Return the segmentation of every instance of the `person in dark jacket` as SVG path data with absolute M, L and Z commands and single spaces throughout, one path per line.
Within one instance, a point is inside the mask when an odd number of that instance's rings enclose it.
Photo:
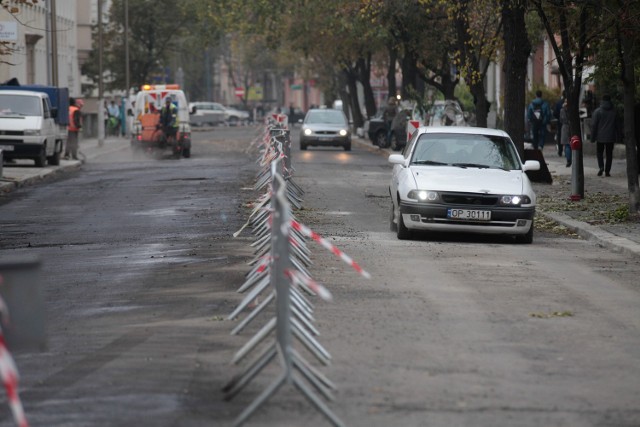
M 551 113 L 549 105 L 542 97 L 542 91 L 538 90 L 536 93 L 536 97 L 529 105 L 527 109 L 527 118 L 531 132 L 532 142 L 534 149 L 539 150 L 543 149 L 546 138 L 546 129 L 551 120 Z
M 598 176 L 602 176 L 604 171 L 606 177 L 610 176 L 614 144 L 617 140 L 619 135 L 619 129 L 617 117 L 610 96 L 604 95 L 600 106 L 594 111 L 591 122 L 591 140 L 596 143 L 596 152 L 598 165 L 599 169 Z M 604 157 L 606 151 L 606 163 Z

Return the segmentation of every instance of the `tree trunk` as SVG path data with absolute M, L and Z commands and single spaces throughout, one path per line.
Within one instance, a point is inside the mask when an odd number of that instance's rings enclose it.
M 516 144 L 521 155 L 524 159 L 524 146 L 526 95 L 526 82 L 528 58 L 531 51 L 531 46 L 528 37 L 525 24 L 526 1 L 517 0 L 503 2 L 502 11 L 504 30 L 503 35 L 505 46 L 505 55 L 504 70 L 505 74 L 504 117 L 504 129 Z
M 414 51 L 406 52 L 402 59 L 402 86 L 401 91 L 402 99 L 408 99 L 416 95 L 417 68 L 417 57 Z
M 397 51 L 390 47 L 389 50 L 389 62 L 387 74 L 388 86 L 388 96 L 395 96 L 397 92 L 396 71 L 397 55 Z M 383 105 L 386 105 L 386 99 L 385 101 Z
M 371 53 L 368 53 L 366 59 L 361 57 L 358 61 L 358 72 L 359 80 L 363 87 L 364 99 L 365 106 L 367 117 L 371 117 L 375 115 L 376 112 L 375 99 L 371 85 L 370 77 L 371 75 Z
M 360 128 L 364 126 L 364 121 L 360 107 L 359 102 L 357 88 L 357 72 L 353 69 L 346 69 L 347 86 L 350 98 L 350 105 L 351 115 L 350 119 L 352 120 L 354 129 Z
M 476 110 L 476 126 L 481 127 L 487 127 L 487 118 L 489 109 L 489 105 L 487 99 L 484 86 L 483 81 L 479 81 L 470 85 L 470 90 L 473 96 Z
M 634 41 L 627 36 L 621 35 L 622 40 L 623 60 L 622 81 L 624 89 L 624 138 L 625 144 L 629 198 L 629 213 L 636 216 L 640 215 L 640 193 L 638 173 L 639 169 L 638 160 L 636 153 L 636 144 L 635 125 L 634 119 L 635 107 L 635 78 L 634 61 L 635 57 L 633 49 Z

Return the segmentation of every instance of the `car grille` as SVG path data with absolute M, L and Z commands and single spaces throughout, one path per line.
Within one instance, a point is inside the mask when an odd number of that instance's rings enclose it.
M 0 135 L 3 136 L 20 136 L 24 135 L 24 132 L 22 131 L 14 131 L 4 130 L 0 130 Z
M 494 195 L 490 195 L 469 193 L 440 193 L 441 200 L 446 204 L 455 205 L 484 206 L 495 206 L 498 202 L 498 197 Z
M 319 135 L 335 135 L 338 133 L 335 131 L 329 131 L 324 130 L 320 131 L 316 131 L 315 133 Z

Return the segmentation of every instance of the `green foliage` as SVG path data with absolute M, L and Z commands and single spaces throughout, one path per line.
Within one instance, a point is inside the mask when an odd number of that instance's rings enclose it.
M 469 87 L 464 83 L 456 86 L 455 91 L 455 97 L 459 102 L 462 108 L 466 112 L 475 113 L 475 106 L 473 102 L 473 96 L 470 91 Z
M 555 103 L 561 96 L 561 88 L 549 88 L 544 85 L 534 85 L 534 87 L 526 93 L 526 106 L 536 97 L 536 93 L 539 89 L 542 93 L 542 98 L 549 103 L 551 108 Z

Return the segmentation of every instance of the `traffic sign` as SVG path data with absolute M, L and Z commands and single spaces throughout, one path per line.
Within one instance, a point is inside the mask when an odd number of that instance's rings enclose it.
M 245 92 L 244 88 L 240 87 L 236 87 L 234 93 L 235 91 L 235 96 L 240 97 L 244 97 L 245 93 Z

